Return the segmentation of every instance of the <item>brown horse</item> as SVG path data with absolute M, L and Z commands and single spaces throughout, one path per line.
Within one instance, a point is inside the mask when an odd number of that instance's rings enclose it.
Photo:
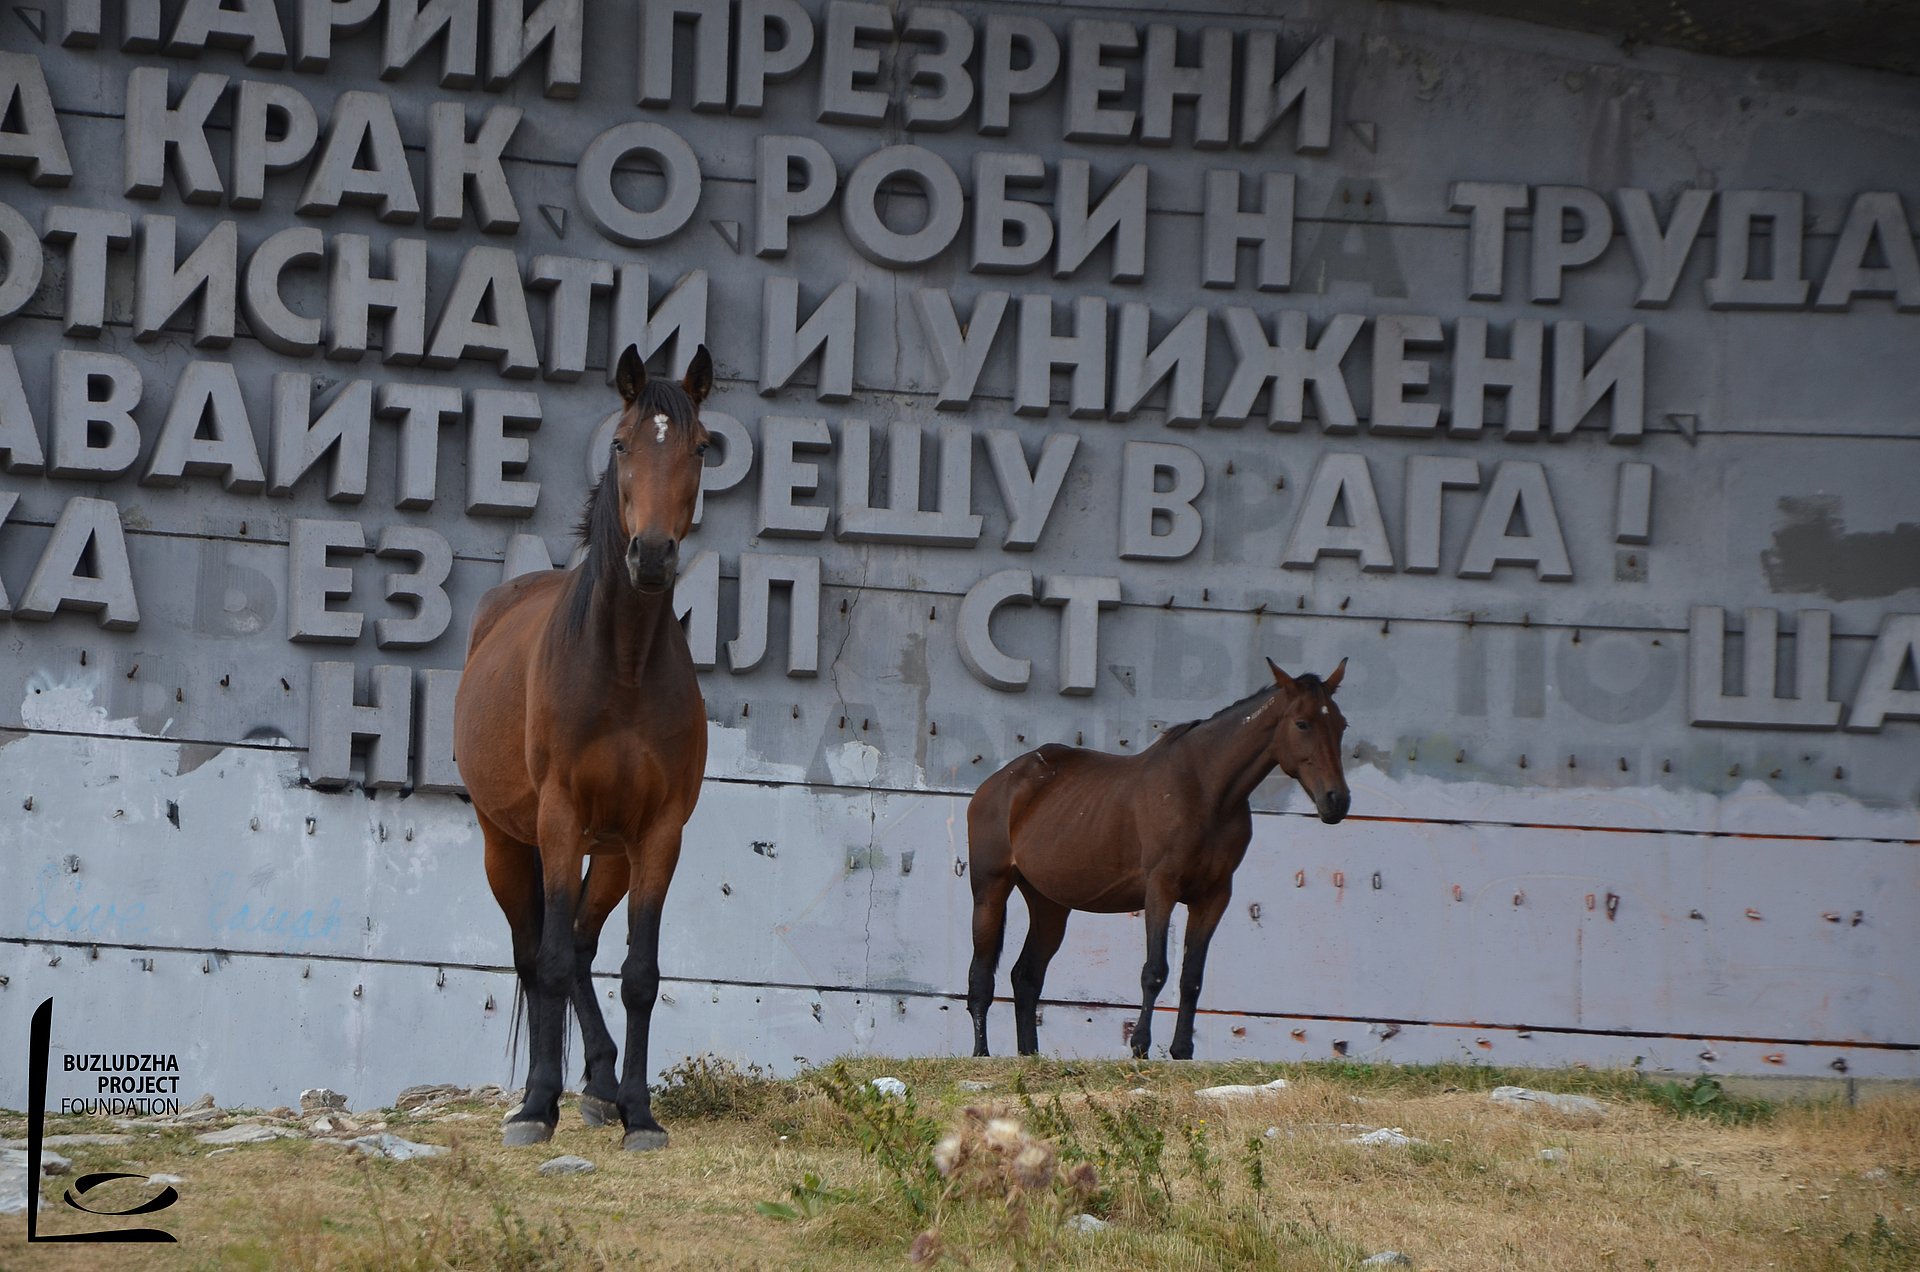
M 636 349 L 625 351 L 615 377 L 625 407 L 580 530 L 586 554 L 574 569 L 523 576 L 490 590 L 477 607 L 455 710 L 455 753 L 484 837 L 487 880 L 510 925 L 515 967 L 529 1010 L 530 1058 L 525 1100 L 504 1131 L 508 1147 L 549 1140 L 557 1123 L 567 1002 L 570 998 L 585 1041 L 587 1074 L 580 1107 L 589 1124 L 605 1124 L 617 1110 L 625 1128 L 624 1149 L 664 1147 L 668 1137 L 650 1112 L 646 1060 L 650 1018 L 657 994 L 660 914 L 704 773 L 708 724 L 691 654 L 671 602 L 680 544 L 691 528 L 708 436 L 697 411 L 712 386 L 712 361 L 702 345 L 681 385 L 649 380 Z M 630 899 L 628 953 L 621 970 L 627 1029 L 625 1064 L 615 1085 L 616 1047 L 595 1000 L 589 969 L 603 924 L 623 895 Z
M 1135 1057 L 1149 1054 L 1153 1005 L 1168 976 L 1167 946 L 1170 915 L 1175 903 L 1186 903 L 1189 915 L 1172 1058 L 1191 1059 L 1194 1017 L 1208 945 L 1230 899 L 1232 879 L 1251 838 L 1250 794 L 1277 767 L 1300 782 L 1326 824 L 1341 822 L 1351 804 L 1339 749 L 1346 721 L 1331 698 L 1344 676 L 1345 659 L 1331 675 L 1290 677 L 1268 659 L 1274 683 L 1204 719 L 1176 726 L 1142 754 L 1127 757 L 1051 744 L 1019 757 L 984 781 L 969 804 L 968 819 L 974 950 L 967 993 L 977 1056 L 988 1055 L 986 1025 L 1011 889 L 1019 887 L 1029 911 L 1029 934 L 1012 976 L 1019 1053 L 1037 1054 L 1037 1006 L 1047 966 L 1062 942 L 1070 911 L 1146 913 L 1142 1011 L 1130 1039 Z

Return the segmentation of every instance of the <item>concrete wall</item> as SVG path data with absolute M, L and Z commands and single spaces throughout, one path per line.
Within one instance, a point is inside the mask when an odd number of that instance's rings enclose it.
M 718 362 L 713 466 L 681 589 L 713 724 L 708 782 L 667 911 L 654 1063 L 709 1049 L 783 1068 L 853 1050 L 942 1054 L 967 1045 L 964 797 L 994 768 L 1046 740 L 1132 751 L 1258 686 L 1266 659 L 1325 674 L 1343 656 L 1353 818 L 1326 828 L 1283 779 L 1258 792 L 1255 840 L 1209 963 L 1201 1056 L 1615 1064 L 1758 1074 L 1920 1077 L 1919 923 L 1920 553 L 1916 98 L 1906 80 L 1812 65 L 1709 60 L 1415 8 L 1219 3 L 1203 14 L 1120 5 L 799 6 L 813 51 L 751 107 L 760 6 L 714 5 L 658 57 L 668 6 L 539 6 L 559 27 L 515 74 L 492 5 L 474 0 L 421 44 L 405 2 L 320 46 L 295 0 L 238 11 L 173 0 L 0 17 L 0 257 L 0 1054 L 18 1056 L 32 1007 L 53 994 L 59 1050 L 176 1053 L 186 1092 L 274 1104 L 317 1082 L 380 1101 L 413 1080 L 507 1080 L 508 945 L 451 765 L 448 710 L 473 603 L 505 574 L 565 559 L 612 396 L 608 354 L 634 340 L 676 374 L 703 340 Z M 1142 950 L 1137 918 L 1078 916 L 1048 984 L 1042 1043 L 1064 1054 L 1122 1055 Z M 1181 101 L 1156 139 L 1160 26 L 1184 65 L 1229 46 L 1224 146 L 1209 106 Z M 997 122 L 1004 32 L 1028 23 L 1058 39 L 1060 71 Z M 350 276 L 364 237 L 376 278 L 417 252 L 425 279 L 359 334 L 374 287 Z M 888 24 L 964 43 L 973 103 L 940 129 L 939 38 Z M 1527 389 L 1464 396 L 1481 333 Z M 818 213 L 783 159 L 787 149 L 836 174 Z M 1273 222 L 1235 222 L 1210 184 L 1223 171 Z M 1129 387 L 1151 348 L 1182 360 L 1141 402 Z M 303 429 L 341 421 L 347 441 L 304 467 Z M 1047 589 L 1118 590 L 1117 606 L 1037 604 Z M 0 1065 L 0 1106 L 24 1101 L 24 1066 Z M 1274 81 L 1300 95 L 1255 139 Z M 1088 206 L 1119 218 L 1081 259 Z M 919 165 L 924 185 L 870 187 L 893 164 Z M 919 480 L 892 465 L 918 436 Z

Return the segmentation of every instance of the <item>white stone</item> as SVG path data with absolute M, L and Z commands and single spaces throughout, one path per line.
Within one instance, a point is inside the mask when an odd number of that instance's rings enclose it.
M 1517 1086 L 1500 1086 L 1491 1091 L 1489 1098 L 1492 1102 L 1512 1107 L 1543 1106 L 1569 1116 L 1604 1117 L 1608 1111 L 1600 1101 L 1581 1095 L 1545 1092 Z
M 146 1182 L 151 1185 L 176 1185 L 184 1182 L 183 1177 L 165 1173 L 157 1173 L 149 1176 Z
M 575 1155 L 563 1155 L 551 1159 L 541 1164 L 537 1169 L 541 1175 L 557 1175 L 594 1172 L 597 1168 L 593 1162 Z
M 421 1144 L 406 1140 L 389 1132 L 361 1137 L 348 1142 L 357 1150 L 368 1155 L 403 1161 L 447 1154 L 450 1150 L 444 1146 Z
M 890 1076 L 882 1076 L 872 1080 L 869 1084 L 874 1090 L 891 1099 L 901 1099 L 905 1097 L 907 1092 L 907 1087 L 901 1080 Z
M 1195 1097 L 1212 1100 L 1231 1101 L 1255 1098 L 1285 1089 L 1289 1085 L 1285 1078 L 1279 1078 L 1263 1085 L 1229 1084 L 1199 1089 L 1194 1092 Z
M 1373 1255 L 1362 1261 L 1361 1266 L 1412 1266 L 1413 1260 L 1404 1254 L 1397 1251 L 1383 1251 Z
M 1565 1150 L 1550 1147 L 1539 1150 L 1537 1155 L 1540 1160 L 1550 1162 L 1559 1162 L 1567 1160 L 1568 1155 Z
M 1407 1135 L 1401 1128 L 1382 1128 L 1348 1139 L 1348 1143 L 1365 1146 L 1385 1146 L 1404 1147 L 1425 1142 Z
M 955 1084 L 959 1090 L 971 1092 L 979 1092 L 993 1089 L 995 1084 L 991 1082 L 968 1079 L 962 1079 Z
M 1110 1227 L 1109 1223 L 1093 1215 L 1082 1212 L 1069 1217 L 1065 1222 L 1065 1227 L 1075 1232 L 1088 1233 L 1104 1231 Z
M 201 1134 L 195 1137 L 199 1142 L 217 1145 L 234 1145 L 264 1142 L 279 1138 L 300 1138 L 300 1132 L 277 1126 L 270 1126 L 257 1123 L 242 1123 L 220 1130 Z

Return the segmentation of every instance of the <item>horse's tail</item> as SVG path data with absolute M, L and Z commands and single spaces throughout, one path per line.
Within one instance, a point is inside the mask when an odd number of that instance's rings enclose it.
M 969 876 L 976 903 L 981 899 L 983 889 L 992 888 L 992 882 L 1012 866 L 1012 803 L 1016 786 L 1002 769 L 983 783 L 969 802 L 966 815 L 967 825 Z
M 511 1090 L 514 1073 L 514 1065 L 520 1052 L 520 1036 L 527 1000 L 524 984 L 516 972 L 515 979 L 515 990 L 510 1016 L 510 1029 L 507 1044 L 507 1053 L 509 1061 L 508 1082 Z
M 509 1060 L 509 1085 L 513 1080 L 514 1065 L 520 1053 L 520 1033 L 526 1010 L 527 998 L 525 986 L 516 973 L 515 982 L 516 986 L 510 1016 L 509 1037 L 507 1043 L 507 1052 Z M 574 1018 L 571 998 L 563 1001 L 561 1069 L 564 1074 L 567 1066 L 571 1028 Z

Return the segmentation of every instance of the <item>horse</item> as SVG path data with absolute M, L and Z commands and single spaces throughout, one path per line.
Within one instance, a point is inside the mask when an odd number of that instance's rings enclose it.
M 487 592 L 476 608 L 453 720 L 456 759 L 484 838 L 486 879 L 509 924 L 520 995 L 528 1005 L 529 1063 L 525 1100 L 503 1129 L 507 1147 L 550 1140 L 557 1122 L 568 999 L 580 1023 L 587 1060 L 580 1112 L 591 1126 L 621 1118 L 627 1151 L 665 1147 L 669 1137 L 651 1113 L 646 1064 L 648 1033 L 659 984 L 658 949 L 662 908 L 704 775 L 708 723 L 689 645 L 671 604 L 681 544 L 691 528 L 709 436 L 698 411 L 712 387 L 712 360 L 703 344 L 680 384 L 649 379 L 638 350 L 629 346 L 618 363 L 615 382 L 623 407 L 606 462 L 578 530 L 585 554 L 571 569 L 520 576 Z M 629 901 L 627 955 L 620 971 L 626 1018 L 625 1063 L 615 1082 L 616 1047 L 593 994 L 590 965 L 605 920 L 624 895 Z
M 1132 1055 L 1145 1058 L 1151 1045 L 1151 1014 L 1168 976 L 1168 926 L 1175 903 L 1186 903 L 1189 915 L 1177 1021 L 1169 1052 L 1174 1059 L 1192 1058 L 1194 1017 L 1209 943 L 1230 901 L 1232 877 L 1251 841 L 1251 792 L 1277 767 L 1302 785 L 1324 823 L 1338 824 L 1351 806 L 1340 754 L 1345 720 L 1332 698 L 1345 673 L 1345 658 L 1330 676 L 1290 676 L 1268 659 L 1273 682 L 1204 720 L 1177 725 L 1137 756 L 1048 744 L 1014 759 L 983 782 L 968 805 L 973 951 L 967 999 L 974 1030 L 974 1056 L 988 1055 L 986 1026 L 1011 890 L 1019 888 L 1029 911 L 1029 934 L 1012 972 L 1018 1051 L 1037 1054 L 1037 1006 L 1048 964 L 1060 946 L 1071 911 L 1145 912 L 1146 956 L 1141 977 L 1142 1010 L 1130 1038 Z

